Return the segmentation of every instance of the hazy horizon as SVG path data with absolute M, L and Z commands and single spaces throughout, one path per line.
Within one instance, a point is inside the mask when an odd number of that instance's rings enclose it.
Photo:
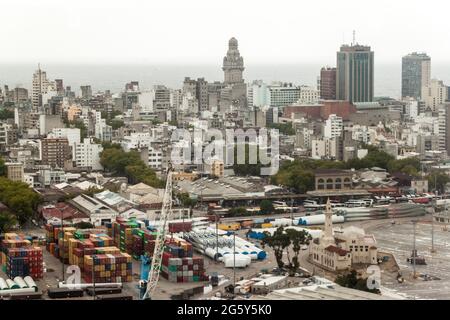
M 41 68 L 45 71 L 50 79 L 63 78 L 65 86 L 71 86 L 74 91 L 79 93 L 80 85 L 91 85 L 94 92 L 109 89 L 113 92 L 119 92 L 123 90 L 126 82 L 139 81 L 141 90 L 151 89 L 152 85 L 163 84 L 174 89 L 181 88 L 185 76 L 193 78 L 204 77 L 208 82 L 223 81 L 223 72 L 219 61 L 215 64 L 157 65 L 133 64 L 41 64 Z M 262 79 L 268 83 L 272 81 L 280 81 L 291 82 L 297 85 L 308 85 L 315 86 L 322 64 L 306 63 L 302 64 L 245 64 L 244 78 L 246 82 Z M 389 96 L 400 99 L 401 81 L 401 62 L 392 64 L 375 63 L 375 96 Z M 37 64 L 0 64 L 0 86 L 8 84 L 11 88 L 18 85 L 30 89 L 33 72 L 37 69 Z M 432 76 L 441 79 L 446 83 L 450 85 L 450 64 L 442 64 L 432 63 Z

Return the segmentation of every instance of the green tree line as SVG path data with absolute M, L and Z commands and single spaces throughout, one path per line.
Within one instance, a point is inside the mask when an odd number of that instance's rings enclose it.
M 4 225 L 2 227 L 6 225 L 15 224 L 16 221 L 22 225 L 34 217 L 38 206 L 42 201 L 41 196 L 32 190 L 27 184 L 20 182 L 14 182 L 4 177 L 0 177 L 0 202 L 8 207 L 10 211 L 2 211 L 0 219 Z
M 272 184 L 287 186 L 297 193 L 306 193 L 307 191 L 314 190 L 315 185 L 314 176 L 314 171 L 318 169 L 353 169 L 357 170 L 367 168 L 377 167 L 385 169 L 390 173 L 399 172 L 405 173 L 414 176 L 419 176 L 420 168 L 421 164 L 419 158 L 410 158 L 398 160 L 385 152 L 374 147 L 369 147 L 369 151 L 366 157 L 360 159 L 356 158 L 348 161 L 316 160 L 309 159 L 301 160 L 297 160 L 283 164 L 277 174 L 271 177 Z
M 127 177 L 130 183 L 134 184 L 141 182 L 156 188 L 160 188 L 164 187 L 164 182 L 157 177 L 155 171 L 150 168 L 141 160 L 140 155 L 137 151 L 126 152 L 117 146 L 111 145 L 111 148 L 105 148 L 101 153 L 100 161 L 105 170 L 112 172 L 118 175 L 123 175 Z

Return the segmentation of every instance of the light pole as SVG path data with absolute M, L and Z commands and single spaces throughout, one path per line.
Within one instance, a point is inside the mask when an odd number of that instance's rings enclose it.
M 417 221 L 415 220 L 412 221 L 413 225 L 413 250 L 412 254 L 413 264 L 413 277 L 415 280 L 416 276 L 416 259 L 417 255 L 416 246 L 416 227 Z
M 233 234 L 233 297 L 235 296 L 236 278 L 236 268 L 235 270 L 236 264 L 236 246 L 235 239 L 236 231 L 234 231 Z
M 218 214 L 216 211 L 215 215 L 216 229 L 216 258 L 215 260 L 217 261 L 219 256 L 218 253 Z
M 64 252 L 64 229 L 63 218 L 64 220 L 63 212 L 65 208 L 64 208 L 62 209 L 61 210 L 61 222 L 62 240 L 62 246 L 60 252 L 62 259 L 62 280 L 64 283 L 65 279 L 65 269 Z
M 437 203 L 438 191 L 436 190 L 435 189 L 434 207 L 432 213 L 432 223 L 431 238 L 432 244 L 431 249 L 431 253 L 435 253 L 436 251 L 434 245 L 434 221 L 436 210 Z

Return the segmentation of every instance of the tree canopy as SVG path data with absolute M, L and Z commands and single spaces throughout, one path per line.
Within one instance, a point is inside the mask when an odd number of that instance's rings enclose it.
M 297 160 L 283 164 L 277 174 L 271 177 L 271 182 L 274 184 L 287 186 L 294 192 L 302 194 L 308 191 L 314 190 L 315 185 L 314 176 L 314 170 L 321 169 L 353 169 L 358 170 L 366 168 L 379 167 L 385 169 L 390 173 L 399 172 L 405 173 L 412 176 L 418 176 L 420 169 L 420 160 L 417 158 L 409 158 L 397 160 L 392 156 L 383 151 L 372 146 L 368 146 L 369 151 L 367 156 L 361 159 L 356 158 L 346 161 L 348 162 L 327 160 L 315 160 L 311 159 Z
M 277 129 L 278 129 L 281 134 L 288 135 L 294 135 L 296 134 L 295 130 L 292 125 L 292 123 L 274 123 L 267 126 L 268 128 Z
M 7 206 L 20 224 L 24 224 L 26 222 L 35 215 L 36 211 L 38 205 L 42 200 L 41 196 L 32 190 L 27 184 L 20 182 L 14 182 L 4 177 L 0 177 L 0 201 Z
M 450 182 L 450 176 L 442 172 L 438 171 L 433 171 L 428 177 L 428 185 L 430 190 L 438 191 L 440 194 L 445 193 L 445 188 L 446 184 Z
M 14 119 L 14 111 L 7 109 L 1 109 L 0 112 L 0 120 L 13 119 Z
M 270 214 L 274 212 L 275 210 L 273 205 L 271 201 L 269 200 L 262 200 L 260 204 L 260 210 L 261 214 Z
M 345 287 L 359 290 L 374 293 L 380 293 L 379 289 L 369 289 L 367 286 L 367 278 L 358 278 L 358 274 L 355 270 L 351 270 L 351 271 L 347 273 L 342 275 L 338 275 L 335 280 L 336 283 L 341 286 Z
M 7 169 L 4 161 L 2 157 L 0 157 L 0 176 L 6 176 L 7 172 Z
M 150 168 L 142 161 L 138 152 L 134 151 L 126 152 L 114 145 L 113 147 L 104 149 L 101 154 L 100 161 L 105 170 L 112 172 L 119 175 L 123 175 L 127 177 L 130 183 L 137 183 L 142 182 L 153 187 L 158 188 L 164 187 L 164 181 L 157 178 L 155 171 Z
M 280 269 L 286 268 L 292 276 L 294 274 L 299 270 L 300 265 L 299 258 L 299 254 L 303 245 L 307 245 L 312 239 L 311 235 L 307 231 L 303 230 L 299 231 L 294 229 L 287 229 L 280 227 L 271 235 L 267 233 L 262 242 L 264 247 L 266 245 L 273 249 L 277 264 Z M 287 264 L 283 259 L 284 254 L 287 259 Z

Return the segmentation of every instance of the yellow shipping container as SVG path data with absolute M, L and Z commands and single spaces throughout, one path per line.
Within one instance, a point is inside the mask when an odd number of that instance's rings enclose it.
M 236 231 L 240 229 L 240 224 L 238 223 L 231 223 L 229 224 L 220 224 L 219 223 L 218 228 L 225 231 Z

